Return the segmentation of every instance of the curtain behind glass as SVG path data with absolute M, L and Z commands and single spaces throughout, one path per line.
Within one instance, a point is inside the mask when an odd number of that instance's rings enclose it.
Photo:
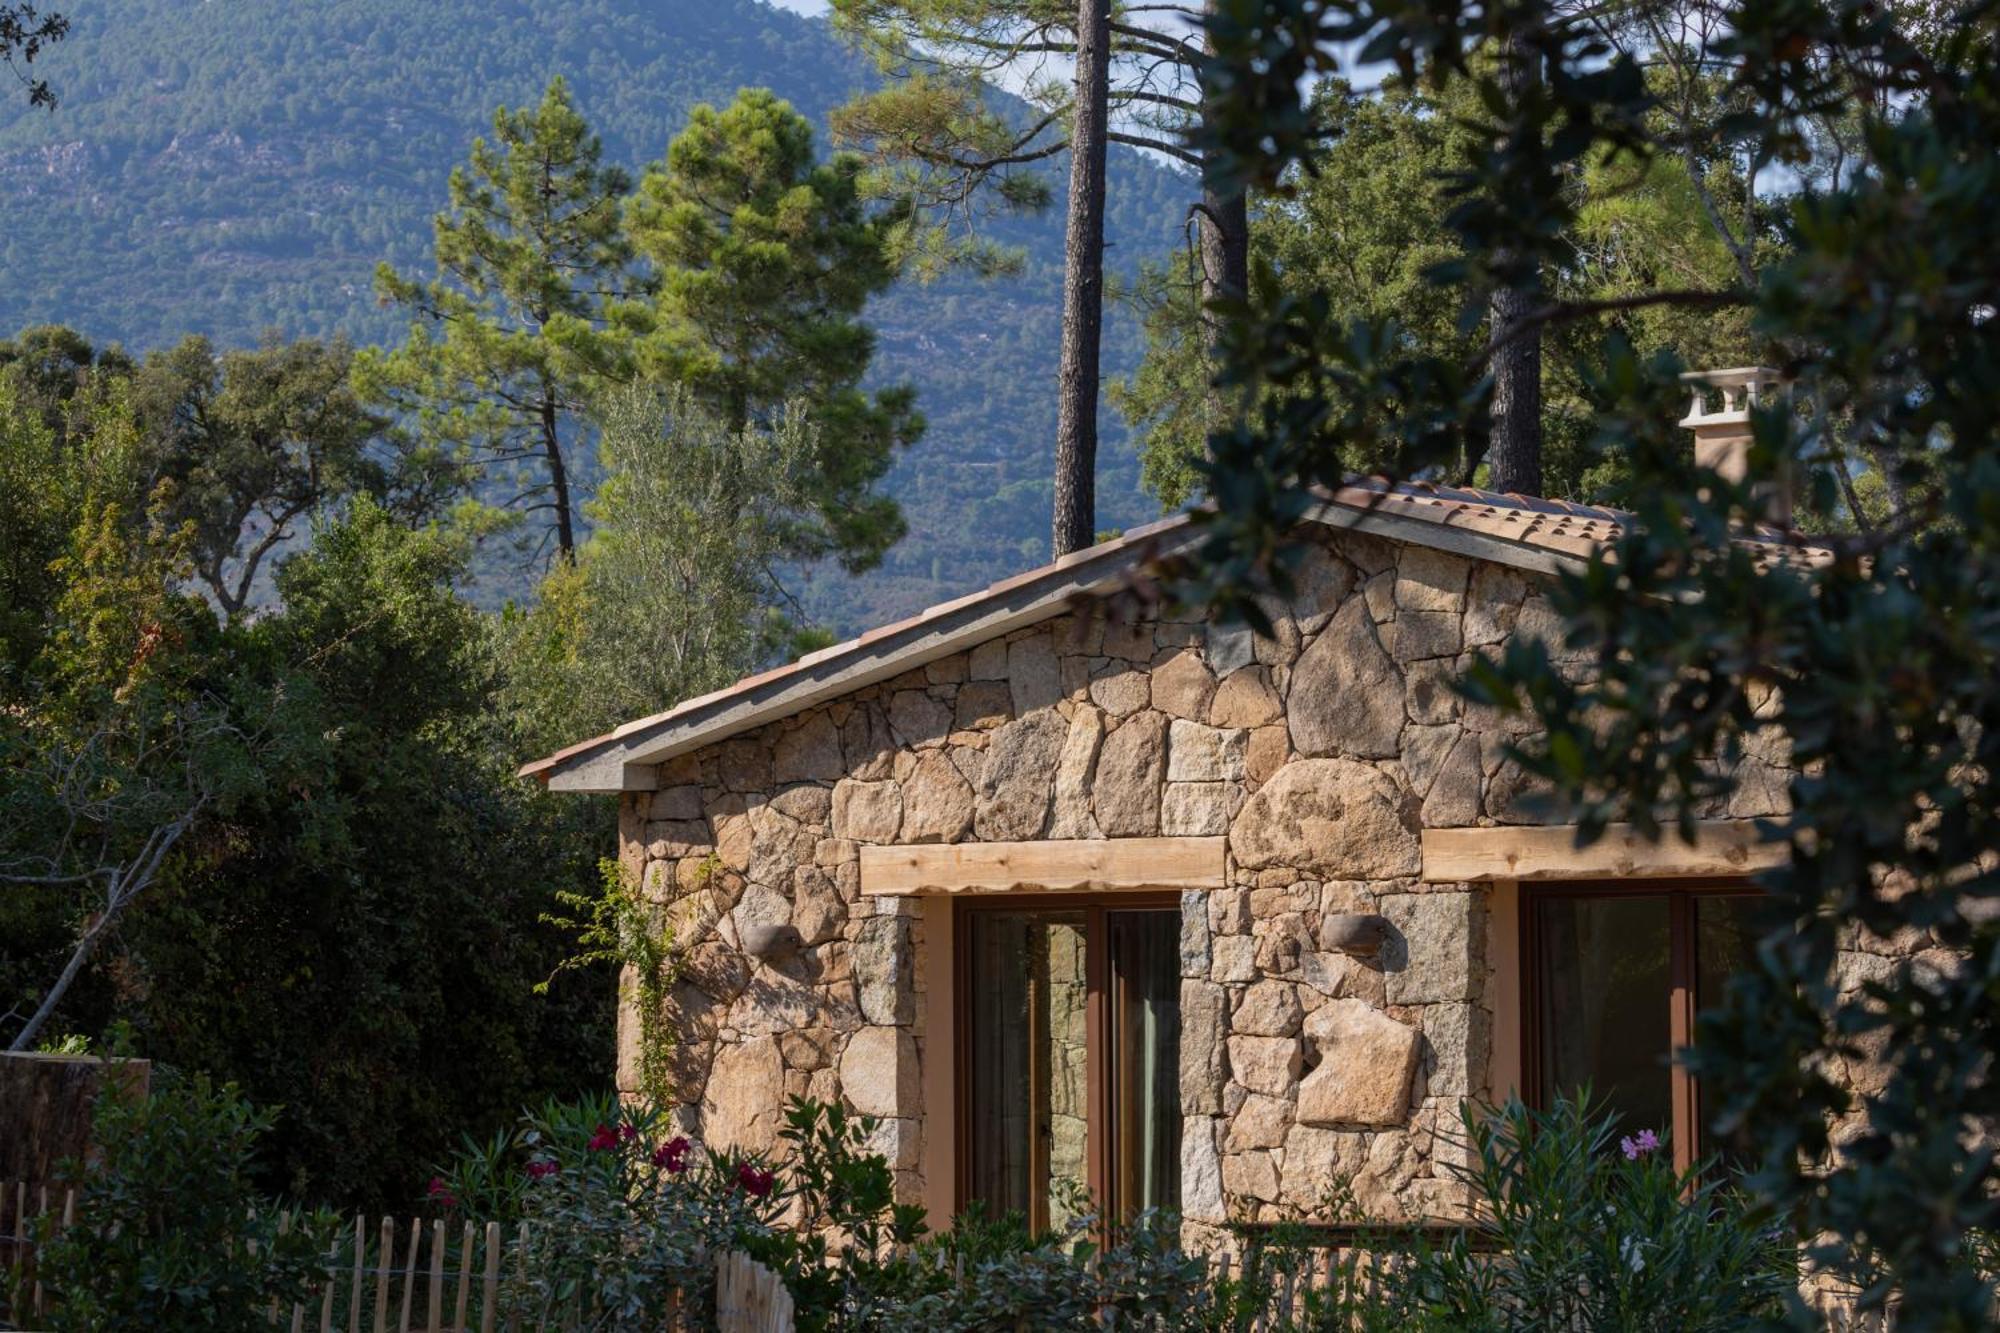
M 1119 1211 L 1127 1218 L 1146 1208 L 1178 1208 L 1181 1110 L 1179 1102 L 1179 915 L 1176 910 L 1109 913 L 1115 1010 L 1112 1023 L 1117 1083 L 1114 1096 Z
M 1595 897 L 1547 897 L 1537 904 L 1541 956 L 1540 1011 L 1542 1098 L 1544 1106 L 1589 1084 L 1596 1102 L 1618 1113 L 1624 1133 L 1649 1128 L 1664 1134 L 1672 1127 L 1670 996 L 1671 937 L 1669 900 L 1663 894 Z

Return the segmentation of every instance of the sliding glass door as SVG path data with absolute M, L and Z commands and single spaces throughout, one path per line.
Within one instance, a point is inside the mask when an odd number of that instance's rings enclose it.
M 968 1141 L 970 1148 L 969 1193 L 995 1214 L 1019 1213 L 1037 1227 L 1061 1226 L 1087 1194 L 1087 1003 L 1084 912 L 978 911 L 970 914 L 964 969 L 973 984 L 966 988 Z
M 957 925 L 961 1204 L 982 1203 L 991 1214 L 1019 1213 L 1034 1228 L 1059 1228 L 1086 1211 L 1124 1220 L 1143 1208 L 1178 1204 L 1179 1121 L 1178 904 L 1171 899 L 1120 897 L 1114 906 L 1074 897 L 999 904 L 959 903 Z
M 1609 884 L 1529 886 L 1523 894 L 1527 972 L 1527 1086 L 1542 1106 L 1589 1086 L 1596 1104 L 1617 1116 L 1621 1133 L 1670 1132 L 1675 1162 L 1684 1168 L 1711 1152 L 1733 1162 L 1744 1146 L 1707 1137 L 1699 1083 L 1673 1055 L 1693 1043 L 1695 1014 L 1718 1001 L 1730 975 L 1754 962 L 1756 897 L 1746 884 L 1696 885 L 1665 889 Z

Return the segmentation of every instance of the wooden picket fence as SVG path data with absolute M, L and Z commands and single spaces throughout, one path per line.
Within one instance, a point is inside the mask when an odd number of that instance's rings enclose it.
M 1233 1281 L 1246 1288 L 1246 1297 L 1234 1306 L 1246 1333 L 1273 1333 L 1305 1327 L 1328 1328 L 1337 1326 L 1341 1315 L 1373 1301 L 1382 1294 L 1384 1279 L 1408 1259 L 1407 1252 L 1355 1243 L 1318 1245 L 1283 1253 L 1253 1249 L 1237 1254 L 1222 1252 L 1206 1260 L 1211 1279 L 1219 1288 Z
M 509 1239 L 498 1222 L 450 1224 L 438 1219 L 380 1217 L 374 1225 L 357 1215 L 344 1230 L 314 1301 L 266 1311 L 273 1326 L 297 1333 L 522 1333 L 502 1310 L 500 1298 Z M 1355 1236 L 1327 1233 L 1304 1249 L 1282 1250 L 1253 1243 L 1242 1253 L 1221 1252 L 1206 1260 L 1211 1278 L 1219 1285 L 1243 1284 L 1244 1333 L 1284 1333 L 1301 1327 L 1338 1328 L 1343 1314 L 1379 1296 L 1384 1278 L 1408 1260 L 1408 1250 Z M 39 1218 L 58 1212 L 64 1227 L 75 1222 L 79 1206 L 75 1191 L 20 1181 L 0 1181 L 0 1298 L 27 1276 L 11 1326 L 29 1329 L 54 1299 L 33 1274 L 33 1235 Z M 723 1333 L 793 1333 L 793 1302 L 778 1276 L 744 1254 L 728 1254 L 717 1264 L 716 1325 Z M 1893 1333 L 1895 1314 L 1856 1315 L 1851 1293 L 1820 1286 L 1805 1295 L 1832 1333 Z M 676 1312 L 661 1333 L 690 1333 L 693 1324 Z M 1106 1328 L 1120 1328 L 1114 1311 L 1107 1311 Z M 512 1238 L 526 1239 L 525 1222 Z
M 502 1309 L 500 1297 L 509 1239 L 498 1222 L 450 1224 L 441 1219 L 381 1217 L 373 1228 L 366 1216 L 356 1216 L 344 1231 L 314 1300 L 282 1309 L 274 1302 L 267 1312 L 271 1325 L 300 1333 L 495 1333 L 516 1328 Z M 20 1182 L 0 1182 L 0 1282 L 11 1291 L 25 1274 L 22 1308 L 13 1312 L 13 1324 L 21 1328 L 46 1311 L 53 1297 L 33 1275 L 33 1237 L 37 1220 L 59 1208 L 64 1227 L 77 1220 L 76 1191 Z M 718 1263 L 717 1327 L 725 1333 L 792 1333 L 792 1300 L 777 1275 L 742 1254 L 731 1254 Z M 683 1333 L 693 1327 L 675 1311 L 661 1333 Z M 526 1240 L 527 1223 L 521 1223 L 514 1239 Z M 279 1225 L 288 1230 L 292 1217 L 284 1214 Z

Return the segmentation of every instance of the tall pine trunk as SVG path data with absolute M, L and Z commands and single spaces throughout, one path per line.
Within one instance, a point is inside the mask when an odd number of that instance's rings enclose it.
M 574 560 L 575 540 L 567 473 L 559 435 L 557 405 L 552 386 L 545 385 L 539 408 L 539 421 L 552 492 L 551 502 L 555 511 L 559 552 L 559 559 L 566 564 Z
M 1247 292 L 1248 213 L 1246 197 L 1241 193 L 1224 197 L 1205 185 L 1200 213 L 1199 238 L 1201 277 L 1199 293 L 1205 353 L 1211 381 L 1207 388 L 1207 429 L 1212 432 L 1226 427 L 1229 410 L 1224 390 L 1212 380 L 1224 360 L 1222 343 L 1226 320 L 1217 308 L 1218 302 L 1240 300 Z
M 1496 348 L 1489 364 L 1494 378 L 1489 456 L 1491 487 L 1499 492 L 1539 496 L 1543 487 L 1541 452 L 1541 339 L 1538 331 L 1511 338 Z M 1510 330 L 1539 304 L 1533 291 L 1505 286 L 1493 294 L 1488 312 L 1494 339 L 1506 338 Z
M 1219 192 L 1214 182 L 1205 178 L 1199 215 L 1200 291 L 1205 349 L 1211 376 L 1223 364 L 1222 341 L 1225 320 L 1214 310 L 1218 301 L 1241 299 L 1247 293 L 1249 232 L 1247 197 L 1240 191 L 1226 195 Z M 1227 411 L 1222 390 L 1211 382 L 1208 391 L 1208 427 L 1211 431 L 1223 428 Z M 1214 58 L 1212 29 L 1210 29 L 1200 70 L 1203 116 L 1207 116 L 1212 103 L 1208 82 L 1208 62 Z M 1203 11 L 1212 17 L 1216 11 L 1215 0 L 1207 0 Z
M 1527 286 L 1504 286 L 1490 296 L 1489 331 L 1495 347 L 1489 365 L 1494 381 L 1489 459 L 1491 487 L 1499 492 L 1538 495 L 1542 493 L 1542 348 L 1539 328 L 1516 335 L 1517 326 L 1540 304 L 1540 270 Z M 1501 79 L 1510 94 L 1518 97 L 1538 79 L 1535 53 L 1515 35 L 1509 37 L 1502 59 Z
M 1066 266 L 1059 374 L 1059 406 L 1051 556 L 1059 557 L 1092 544 L 1095 534 L 1094 492 L 1103 290 L 1103 226 L 1108 115 L 1109 41 L 1109 0 L 1078 0 L 1076 87 L 1070 143 L 1071 169 L 1066 228 Z

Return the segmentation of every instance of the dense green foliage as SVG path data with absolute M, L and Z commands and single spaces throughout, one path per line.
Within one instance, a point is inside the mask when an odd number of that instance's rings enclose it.
M 189 526 L 195 577 L 228 618 L 239 617 L 268 586 L 268 558 L 302 536 L 314 515 L 363 495 L 413 521 L 431 517 L 458 491 L 462 469 L 447 452 L 411 444 L 349 386 L 354 353 L 344 342 L 264 340 L 257 349 L 219 352 L 198 334 L 148 356 L 134 377 L 130 392 L 144 456 L 141 466 L 154 488 L 159 521 L 170 527 Z
M 1363 93 L 1333 79 L 1318 86 L 1309 110 L 1321 137 L 1253 214 L 1252 245 L 1266 269 L 1266 295 L 1325 303 L 1327 318 L 1369 328 L 1405 347 L 1460 363 L 1473 361 L 1490 335 L 1488 314 L 1464 278 L 1437 279 L 1462 259 L 1462 239 L 1451 227 L 1454 170 L 1478 138 L 1475 90 L 1463 81 L 1435 90 L 1390 83 Z M 1662 288 L 1699 289 L 1726 286 L 1735 274 L 1735 259 L 1703 209 L 1681 157 L 1656 156 L 1645 163 L 1590 163 L 1565 183 L 1578 202 L 1542 280 L 1559 298 L 1608 302 Z M 1590 363 L 1607 335 L 1626 339 L 1642 357 L 1668 350 L 1695 366 L 1735 366 L 1750 360 L 1751 342 L 1742 312 L 1642 307 L 1559 323 L 1544 335 L 1551 345 L 1542 392 L 1544 495 L 1587 501 L 1620 476 L 1616 460 L 1591 447 L 1589 431 L 1599 392 L 1577 366 Z M 1130 294 L 1145 316 L 1147 355 L 1114 400 L 1142 436 L 1139 446 L 1146 485 L 1171 506 L 1195 494 L 1208 433 L 1225 426 L 1227 400 L 1213 393 L 1191 255 L 1149 268 Z M 1742 171 L 1725 156 L 1697 164 L 1712 192 L 1741 209 Z M 1778 248 L 1770 205 L 1751 204 L 1748 253 L 1761 258 Z M 1453 482 L 1485 481 L 1477 454 L 1440 459 L 1440 470 Z M 1369 471 L 1389 466 L 1390 458 L 1356 451 L 1349 465 Z M 1353 405 L 1339 385 L 1325 389 L 1336 412 Z
M 810 121 L 767 90 L 745 89 L 726 108 L 698 107 L 661 162 L 647 171 L 629 208 L 635 248 L 651 263 L 655 300 L 634 310 L 640 371 L 652 382 L 676 386 L 728 431 L 767 430 L 803 409 L 817 435 L 811 483 L 772 498 L 794 514 L 782 553 L 803 561 L 835 554 L 850 572 L 872 568 L 906 529 L 895 502 L 874 489 L 901 449 L 920 436 L 924 425 L 908 385 L 863 391 L 877 340 L 860 316 L 869 298 L 886 289 L 897 274 L 889 242 L 901 219 L 899 210 L 867 207 L 859 190 L 860 160 L 845 153 L 819 163 Z
M 502 685 L 490 624 L 450 590 L 463 553 L 453 538 L 402 529 L 380 511 L 364 507 L 284 565 L 277 587 L 284 608 L 229 643 L 231 668 L 307 699 L 330 740 L 315 767 L 273 784 L 265 799 L 214 833 L 215 853 L 190 867 L 135 932 L 132 954 L 147 983 L 134 1022 L 150 1054 L 189 1067 L 230 1071 L 258 1101 L 285 1107 L 267 1157 L 276 1179 L 315 1198 L 385 1200 L 407 1197 L 447 1127 L 489 1127 L 531 1096 L 597 1085 L 609 1058 L 610 989 L 600 974 L 566 978 L 547 998 L 532 993 L 567 950 L 563 933 L 538 922 L 560 888 L 588 886 L 611 829 L 605 809 L 543 796 L 511 779 L 519 741 L 494 704 Z
M 246 1101 L 235 1086 L 197 1075 L 184 1081 L 167 1075 L 147 1096 L 129 1097 L 110 1087 L 97 1103 L 94 1140 L 99 1153 L 87 1163 L 69 1163 L 67 1176 L 78 1188 L 77 1224 L 63 1228 L 56 1213 L 42 1218 L 34 1278 L 55 1297 L 49 1314 L 36 1325 L 60 1333 L 89 1333 L 112 1328 L 155 1328 L 247 1333 L 269 1327 L 268 1306 L 306 1299 L 338 1220 L 329 1214 L 304 1213 L 285 1227 L 257 1188 L 253 1166 L 260 1139 L 269 1133 L 274 1117 Z M 24 1311 L 26 1290 L 16 1292 L 13 1309 Z
M 1513 1101 L 1489 1114 L 1465 1105 L 1458 1133 L 1470 1148 L 1471 1164 L 1460 1172 L 1481 1204 L 1479 1225 L 1437 1246 L 1420 1248 L 1398 1284 L 1410 1329 L 1479 1333 L 1564 1328 L 1728 1333 L 1772 1320 L 1797 1293 L 1796 1244 L 1788 1229 L 1757 1217 L 1714 1162 L 1677 1173 L 1665 1138 L 1647 1132 L 1615 1142 L 1614 1117 L 1592 1114 L 1586 1102 L 1564 1100 L 1542 1112 Z
M 153 451 L 132 405 L 138 384 L 116 365 L 82 376 L 51 426 L 19 361 L 0 373 L 0 476 L 7 477 L 6 544 L 21 557 L 0 570 L 6 669 L 0 680 L 0 1000 L 7 1040 L 96 1034 L 123 1018 L 147 1057 L 237 1081 L 259 1103 L 281 1108 L 262 1163 L 272 1179 L 317 1199 L 376 1202 L 407 1197 L 448 1127 L 496 1124 L 525 1098 L 596 1084 L 609 1060 L 609 981 L 596 975 L 568 978 L 546 999 L 531 992 L 565 954 L 563 932 L 537 923 L 561 887 L 587 888 L 611 829 L 601 807 L 543 797 L 511 779 L 521 742 L 495 704 L 502 685 L 492 623 L 452 591 L 465 554 L 458 538 L 408 524 L 363 495 L 315 512 L 316 540 L 281 566 L 272 612 L 228 623 L 192 592 L 199 524 L 169 525 L 174 487 L 147 488 Z
M 713 1294 L 705 1254 L 742 1248 L 781 1275 L 796 1304 L 799 1329 L 817 1332 L 927 1328 L 969 1333 L 1132 1327 L 1179 1333 L 1264 1329 L 1277 1333 L 1487 1333 L 1560 1327 L 1615 1333 L 1751 1328 L 1779 1313 L 1797 1284 L 1791 1233 L 1755 1216 L 1714 1171 L 1676 1173 L 1667 1147 L 1650 1136 L 1615 1144 L 1611 1120 L 1567 1100 L 1542 1113 L 1515 1104 L 1464 1114 L 1467 1165 L 1459 1173 L 1479 1204 L 1480 1221 L 1442 1241 L 1391 1226 L 1365 1232 L 1329 1270 L 1307 1227 L 1252 1228 L 1237 1276 L 1218 1279 L 1204 1260 L 1180 1247 L 1172 1214 L 1145 1214 L 1106 1238 L 1086 1213 L 1061 1230 L 1033 1235 L 1017 1217 L 992 1218 L 974 1209 L 933 1234 L 920 1207 L 893 1203 L 895 1173 L 869 1145 L 876 1123 L 833 1106 L 793 1100 L 773 1159 L 704 1152 L 652 1108 L 598 1101 L 540 1107 L 511 1135 L 467 1146 L 433 1183 L 433 1197 L 464 1216 L 529 1220 L 530 1242 L 510 1260 L 518 1311 L 530 1318 L 579 1301 L 597 1327 L 643 1328 L 681 1283 L 700 1318 Z
M 1621 495 L 1636 515 L 1618 540 L 1555 590 L 1565 644 L 1516 641 L 1500 664 L 1475 665 L 1475 698 L 1529 711 L 1547 733 L 1520 753 L 1592 837 L 1614 819 L 1671 837 L 1732 790 L 1734 761 L 1753 751 L 1791 764 L 1790 814 L 1768 825 L 1788 864 L 1761 877 L 1770 905 L 1756 964 L 1701 1024 L 1695 1048 L 1712 1124 L 1755 1145 L 1754 1195 L 1813 1239 L 1812 1256 L 1883 1305 L 1899 1295 L 1901 1328 L 1989 1327 L 1997 1276 L 1972 1258 L 2000 1217 L 2000 1162 L 1983 1136 L 2000 1109 L 1989 1063 L 2000 1042 L 2000 810 L 1992 786 L 2000 755 L 2000 328 L 1991 303 L 2000 281 L 1988 214 L 2000 180 L 2000 18 L 1990 4 L 1962 10 L 1787 2 L 1720 5 L 1676 38 L 1724 89 L 1708 139 L 1745 147 L 1752 164 L 1789 163 L 1811 184 L 1782 214 L 1784 252 L 1717 287 L 1635 291 L 1633 308 L 1748 310 L 1754 338 L 1792 387 L 1754 412 L 1753 477 L 1789 467 L 1824 513 L 1854 467 L 1878 473 L 1891 502 L 1885 522 L 1851 511 L 1858 529 L 1817 566 L 1758 562 L 1731 536 L 1764 511 L 1756 491 L 1694 466 L 1676 419 L 1686 406 L 1672 357 L 1644 360 L 1615 340 L 1577 370 L 1597 388 L 1590 437 L 1630 471 Z M 1477 88 L 1484 128 L 1456 163 L 1450 224 L 1464 258 L 1430 281 L 1533 289 L 1536 264 L 1556 261 L 1581 217 L 1576 172 L 1647 166 L 1666 152 L 1649 119 L 1661 106 L 1637 58 L 1541 0 L 1490 7 L 1224 0 L 1210 26 L 1218 48 L 1217 171 L 1255 186 L 1277 182 L 1313 148 L 1301 89 L 1348 64 L 1357 38 L 1409 82 Z M 1282 582 L 1290 523 L 1356 456 L 1386 458 L 1402 474 L 1482 454 L 1486 388 L 1478 366 L 1382 335 L 1385 325 L 1282 299 L 1236 313 L 1225 379 L 1259 395 L 1239 422 L 1214 435 L 1206 479 L 1224 499 L 1182 591 L 1209 606 L 1255 618 L 1257 588 Z M 1502 48 L 1544 65 L 1547 79 L 1510 87 L 1481 63 Z M 1866 943 L 1887 938 L 1919 950 L 1914 960 L 1871 962 Z M 1587 317 L 1588 303 L 1556 300 L 1543 323 Z M 1334 395 L 1381 406 L 1368 414 L 1328 411 Z M 1865 1061 L 1858 1086 L 1837 1073 Z
M 55 114 L 0 102 L 0 329 L 53 320 L 144 350 L 203 333 L 222 347 L 252 347 L 265 330 L 373 344 L 401 335 L 401 321 L 375 303 L 370 276 L 382 261 L 407 274 L 430 271 L 431 218 L 446 199 L 446 176 L 500 105 L 533 106 L 558 74 L 606 145 L 606 162 L 636 173 L 661 155 L 699 101 L 725 106 L 740 86 L 768 86 L 816 123 L 873 78 L 866 61 L 842 48 L 823 24 L 746 0 L 443 1 L 414 7 L 377 0 L 312 5 L 269 0 L 223 5 L 125 0 L 73 12 L 74 34 L 39 60 L 64 96 Z M 1045 554 L 1062 241 L 1059 209 L 1044 217 L 997 220 L 984 233 L 1027 254 L 1019 276 L 989 281 L 963 274 L 927 286 L 906 281 L 870 302 L 866 317 L 877 333 L 876 381 L 919 385 L 927 432 L 886 478 L 911 530 L 866 582 L 822 572 L 801 587 L 812 617 L 851 632 L 1014 572 Z M 1128 269 L 1177 240 L 1193 185 L 1137 154 L 1116 149 L 1107 226 L 1112 266 Z M 1152 515 L 1123 435 L 1108 421 L 1100 485 L 1106 525 L 1130 525 Z M 509 562 L 478 562 L 474 595 L 489 608 L 529 587 Z M 1108 327 L 1106 370 L 1120 373 L 1137 358 L 1137 324 L 1115 317 Z
M 595 527 L 574 565 L 550 571 L 533 607 L 507 615 L 508 697 L 527 745 L 543 753 L 726 684 L 766 660 L 787 655 L 793 626 L 773 574 L 818 515 L 821 431 L 800 407 L 764 423 L 730 430 L 683 391 L 664 391 L 639 385 L 609 394 L 598 406 L 604 481 L 589 510 Z

